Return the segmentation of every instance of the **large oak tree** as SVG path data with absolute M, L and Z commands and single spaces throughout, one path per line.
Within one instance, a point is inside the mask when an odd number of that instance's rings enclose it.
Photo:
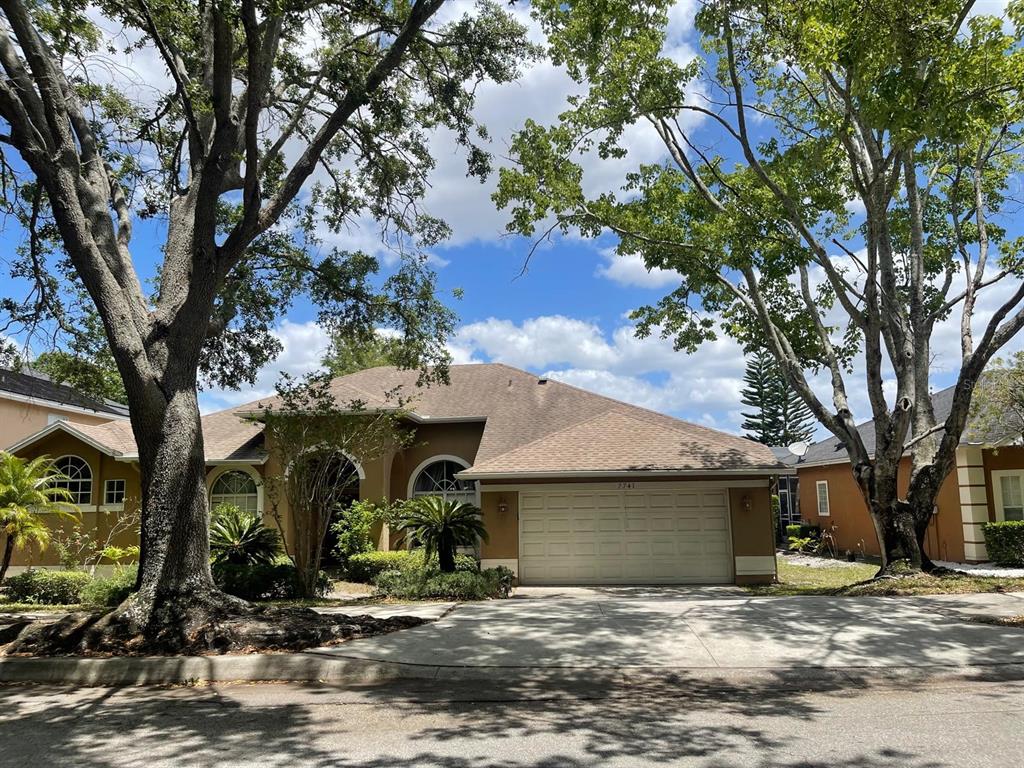
M 309 297 L 331 330 L 369 339 L 377 326 L 392 326 L 424 363 L 444 361 L 443 340 L 452 318 L 433 295 L 433 276 L 420 250 L 445 238 L 447 227 L 421 210 L 432 162 L 428 145 L 432 130 L 450 130 L 466 151 L 470 174 L 487 174 L 486 132 L 472 117 L 475 89 L 481 81 L 509 81 L 532 53 L 522 27 L 498 5 L 482 0 L 465 16 L 448 12 L 449 0 L 98 0 L 0 0 L 0 145 L 8 227 L 22 225 L 25 234 L 13 272 L 30 286 L 27 296 L 5 299 L 9 330 L 75 335 L 78 289 L 98 313 L 127 396 L 141 469 L 143 510 L 138 594 L 107 619 L 146 636 L 189 632 L 226 605 L 210 574 L 203 442 L 197 405 L 198 382 L 240 386 L 281 349 L 271 330 L 283 311 L 296 297 Z M 327 247 L 327 238 L 356 227 L 382 238 L 399 263 L 387 276 L 376 276 L 381 264 L 370 254 Z M 141 80 L 131 73 L 130 61 L 157 62 L 167 77 Z M 132 233 L 147 226 L 150 253 L 138 254 Z M 140 264 L 158 262 L 153 285 L 144 285 Z
M 573 3 L 535 0 L 532 7 L 549 35 L 552 56 L 581 84 L 581 93 L 551 128 L 528 122 L 511 147 L 518 166 L 504 172 L 496 199 L 514 209 L 510 229 L 536 238 L 537 228 L 617 235 L 620 254 L 641 255 L 648 266 L 677 270 L 682 282 L 667 298 L 636 313 L 641 334 L 659 331 L 687 350 L 724 331 L 749 348 L 767 348 L 818 420 L 843 443 L 882 544 L 883 573 L 930 566 L 921 546 L 938 489 L 952 468 L 978 378 L 992 355 L 1024 326 L 1021 241 L 1012 235 L 1013 185 L 1021 167 L 1024 8 L 1010 1 L 1005 19 L 976 14 L 971 0 L 718 0 L 703 4 L 696 18 L 703 51 L 684 63 L 679 40 L 666 40 L 671 0 L 589 0 Z M 589 190 L 582 156 L 625 157 L 625 130 L 647 130 L 663 147 L 665 161 L 634 167 L 621 189 Z M 929 395 L 936 325 L 952 318 L 959 329 L 959 353 L 951 411 L 938 422 Z M 858 366 L 871 412 L 853 414 L 850 385 Z M 900 495 L 896 475 L 904 453 L 910 455 L 909 491 Z M 856 428 L 857 416 L 873 418 L 873 451 Z M 826 397 L 811 387 L 818 371 L 827 377 Z M 997 291 L 987 312 L 977 312 L 981 300 Z

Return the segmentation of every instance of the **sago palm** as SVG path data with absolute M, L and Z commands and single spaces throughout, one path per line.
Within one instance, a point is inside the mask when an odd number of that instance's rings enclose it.
M 211 519 L 210 534 L 211 556 L 214 564 L 247 565 L 271 564 L 282 551 L 279 533 L 264 525 L 259 513 L 247 512 L 234 505 L 222 504 L 215 509 Z
M 78 510 L 70 501 L 74 498 L 67 488 L 55 486 L 56 482 L 68 479 L 55 469 L 49 457 L 43 456 L 28 461 L 6 452 L 0 452 L 0 533 L 6 535 L 2 561 L 0 565 L 0 582 L 5 577 L 14 551 L 35 542 L 42 549 L 49 543 L 51 530 L 39 515 L 52 514 L 67 518 L 75 518 Z
M 478 538 L 488 542 L 488 536 L 482 521 L 480 510 L 472 504 L 458 501 L 446 501 L 437 495 L 416 498 L 408 507 L 398 524 L 415 541 L 419 542 L 425 548 L 425 556 L 428 561 L 437 553 L 441 572 L 455 572 L 455 555 L 457 545 L 473 545 Z

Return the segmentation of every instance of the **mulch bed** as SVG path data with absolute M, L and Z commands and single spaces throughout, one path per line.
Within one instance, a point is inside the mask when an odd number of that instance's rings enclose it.
M 311 648 L 335 645 L 354 639 L 388 633 L 421 625 L 426 619 L 406 616 L 379 618 L 366 615 L 320 614 L 309 609 L 262 607 L 250 612 L 224 615 L 199 623 L 173 638 L 147 638 L 140 634 L 127 634 L 103 625 L 104 613 L 70 613 L 56 621 L 17 621 L 0 626 L 0 656 L 74 656 L 78 657 L 210 655 L 300 651 Z

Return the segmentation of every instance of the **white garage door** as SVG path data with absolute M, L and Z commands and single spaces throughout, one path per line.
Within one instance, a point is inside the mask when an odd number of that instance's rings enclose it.
M 729 583 L 733 578 L 727 489 L 703 489 L 697 490 L 550 491 L 520 492 L 520 541 L 519 578 L 525 584 L 648 583 Z

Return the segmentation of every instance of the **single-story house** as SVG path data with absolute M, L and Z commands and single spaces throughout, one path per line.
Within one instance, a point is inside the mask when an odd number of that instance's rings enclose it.
M 336 378 L 330 387 L 338 403 L 361 402 L 369 409 L 394 407 L 386 394 L 399 388 L 410 401 L 402 410 L 415 434 L 412 444 L 355 468 L 359 476 L 358 494 L 361 499 L 401 499 L 434 494 L 474 502 L 481 510 L 490 541 L 480 543 L 482 566 L 508 566 L 527 584 L 757 583 L 771 581 L 775 574 L 774 542 L 769 493 L 769 479 L 786 469 L 767 447 L 751 441 L 634 406 L 500 364 L 453 365 L 449 384 L 416 388 L 417 373 L 383 366 Z M 35 433 L 14 447 L 19 455 L 50 454 L 72 478 L 83 510 L 91 520 L 138 500 L 137 450 L 128 423 L 86 425 L 61 420 Z M 272 399 L 253 402 L 203 417 L 210 503 L 227 501 L 268 514 L 262 479 L 279 471 L 265 443 L 261 424 L 245 417 L 274 404 Z M 384 528 L 378 546 L 389 549 L 397 538 Z
M 1024 446 L 1001 440 L 976 438 L 968 428 L 956 452 L 956 467 L 946 478 L 940 489 L 925 544 L 927 554 L 933 559 L 956 562 L 984 562 L 988 559 L 982 528 L 985 522 L 1024 519 Z M 832 532 L 839 550 L 877 556 L 879 552 L 876 534 L 865 503 L 853 476 L 847 453 L 838 439 L 831 438 L 811 445 L 796 464 L 800 498 L 800 510 L 803 521 Z M 952 387 L 935 393 L 932 398 L 936 418 L 940 423 L 949 415 L 953 391 Z M 869 421 L 857 427 L 869 452 L 874 449 L 874 424 Z M 900 465 L 900 492 L 905 493 L 909 482 L 910 458 L 905 455 Z
M 84 393 L 68 385 L 55 382 L 39 372 L 26 368 L 18 371 L 0 368 L 0 448 L 5 448 L 59 420 L 70 420 L 89 425 L 105 423 L 112 421 L 128 421 L 129 417 L 127 406 L 108 400 L 103 400 Z

